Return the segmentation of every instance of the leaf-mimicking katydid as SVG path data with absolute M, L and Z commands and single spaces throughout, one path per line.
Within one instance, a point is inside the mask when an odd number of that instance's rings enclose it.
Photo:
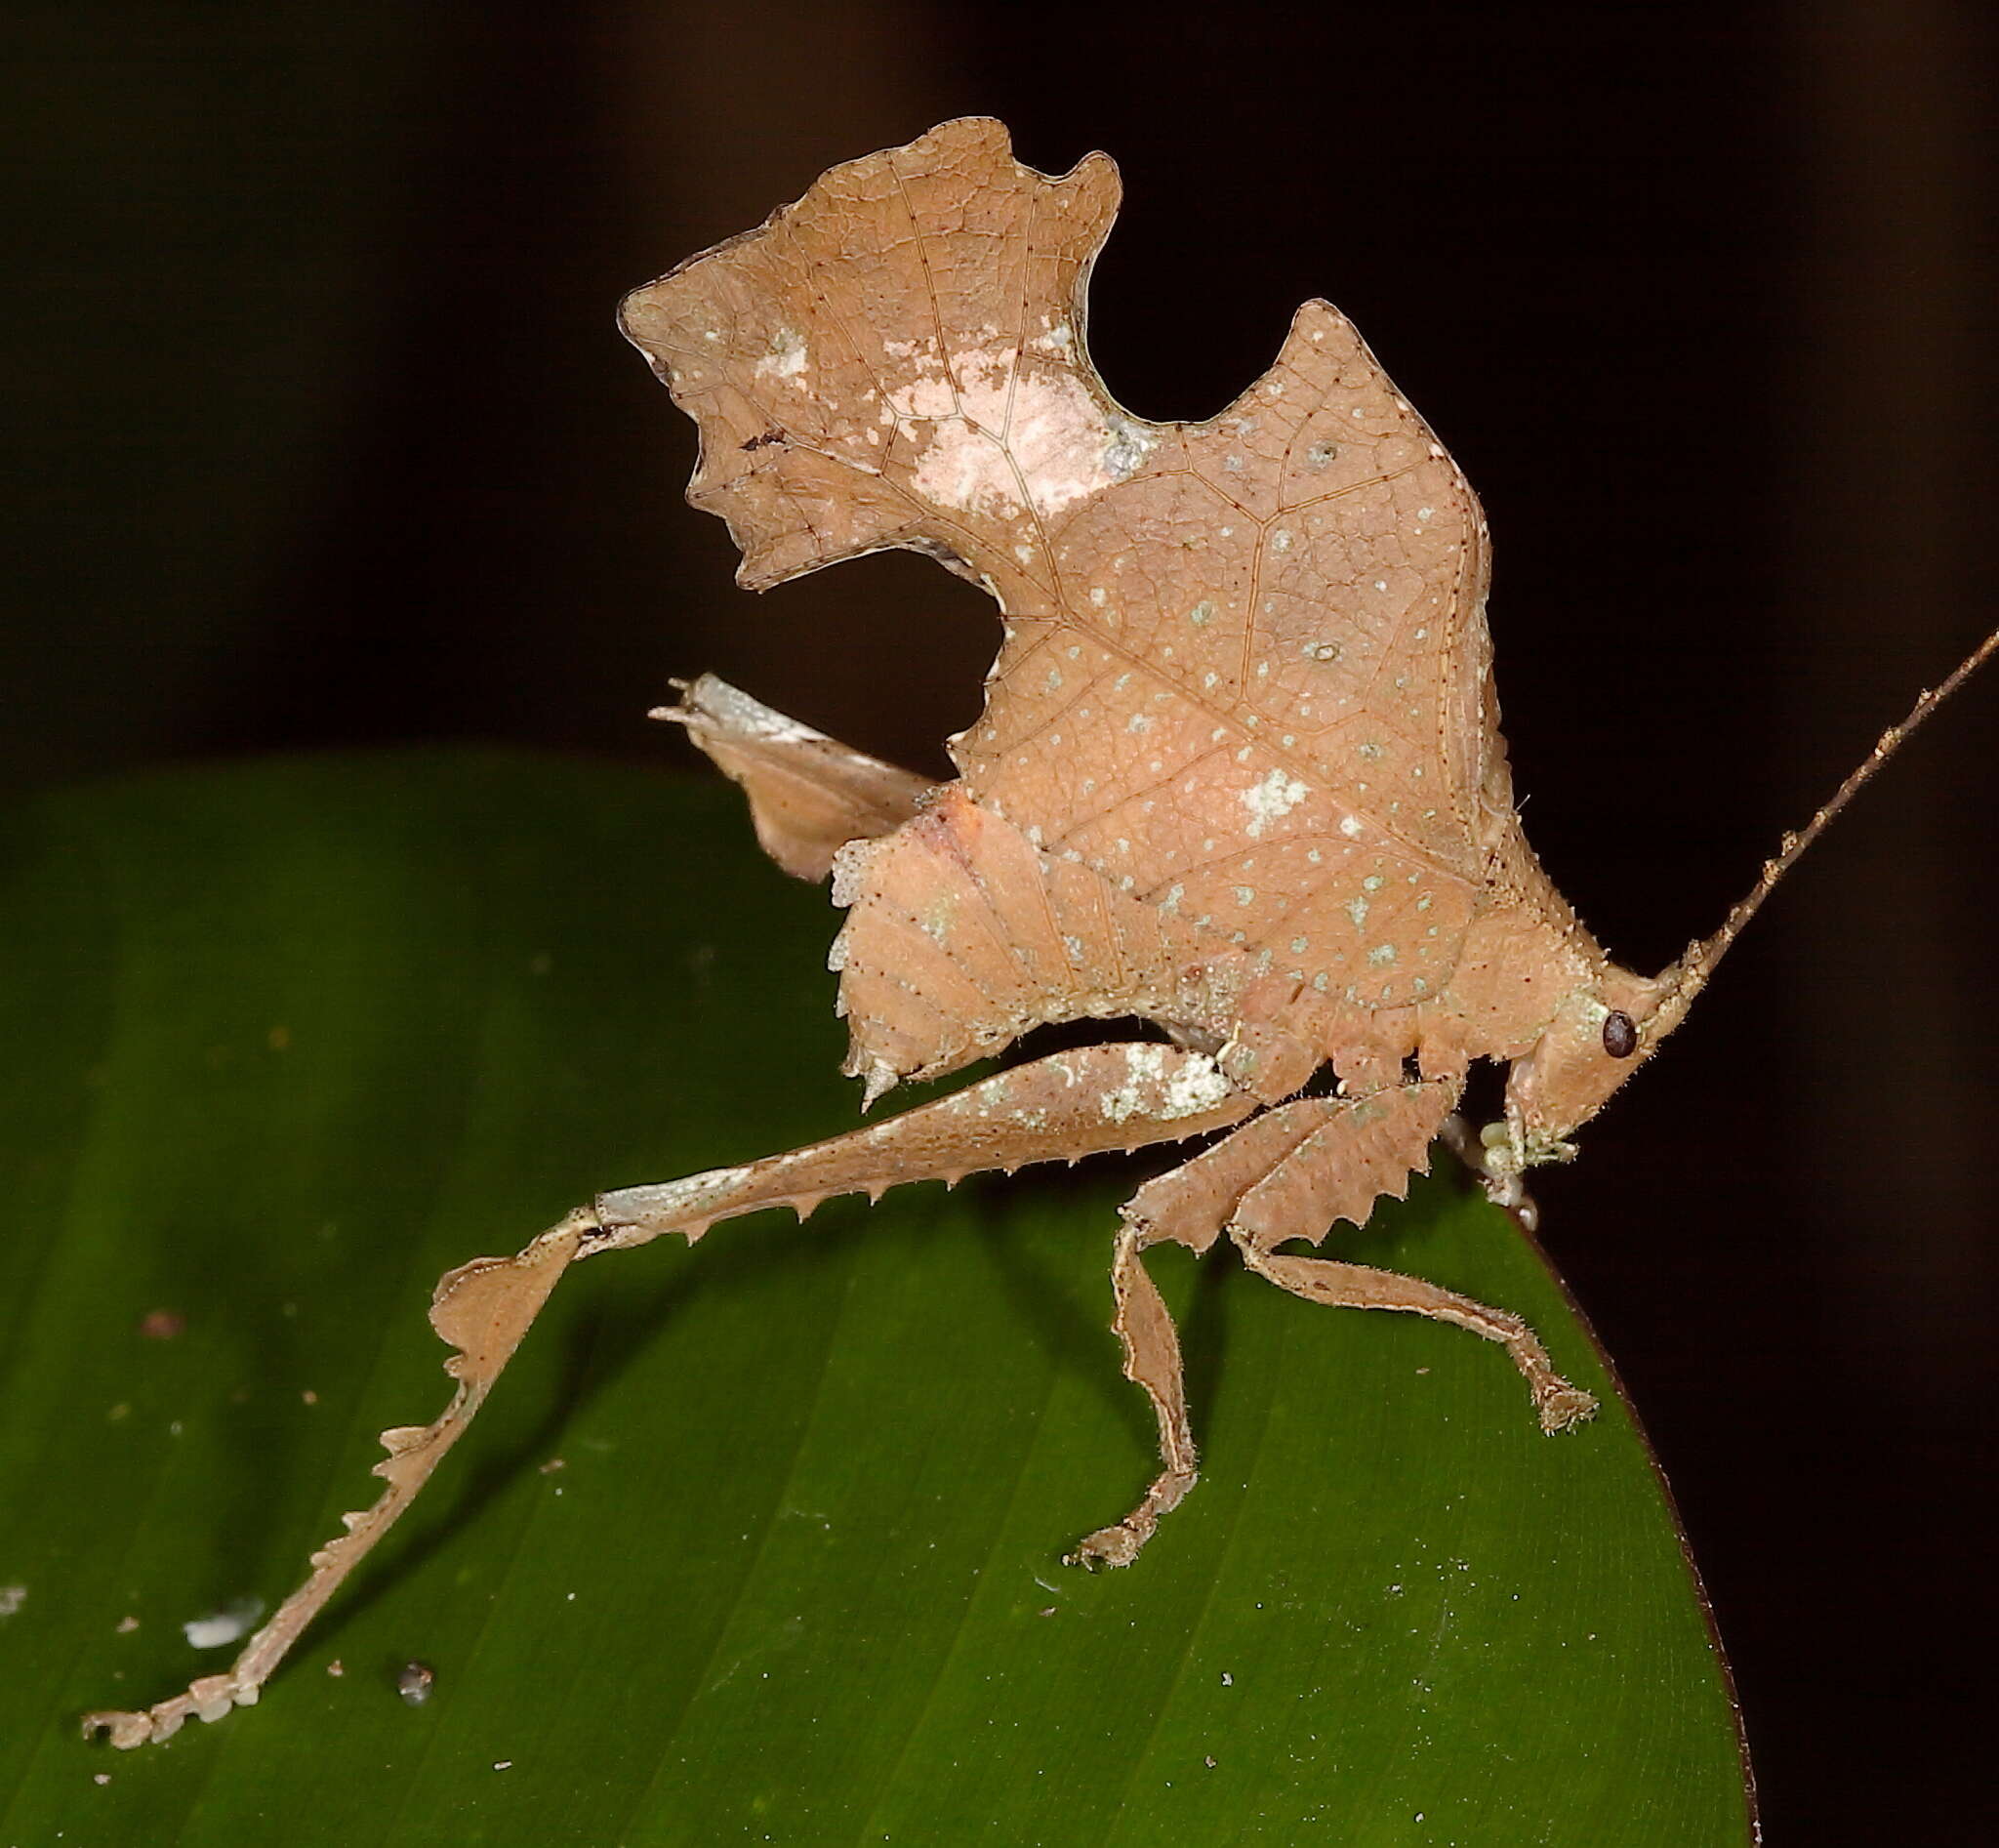
M 1005 624 L 982 717 L 952 742 L 958 777 L 934 786 L 794 722 L 710 676 L 686 684 L 669 717 L 746 790 L 758 838 L 788 873 L 831 883 L 846 915 L 831 955 L 868 1104 L 902 1079 L 944 1077 L 1053 1021 L 1147 1022 L 1026 1063 L 832 1140 L 735 1167 L 600 1195 L 509 1258 L 470 1261 L 440 1281 L 431 1311 L 457 1390 L 435 1422 L 384 1432 L 386 1492 L 312 1558 L 310 1575 L 229 1668 L 146 1710 L 87 1716 L 125 1747 L 250 1703 L 322 1602 L 407 1504 L 471 1417 L 568 1264 L 779 1204 L 807 1213 L 826 1196 L 1198 1138 L 1205 1145 L 1129 1198 L 1113 1241 L 1112 1287 L 1124 1369 L 1156 1412 L 1162 1467 L 1134 1509 L 1078 1542 L 1073 1563 L 1126 1566 L 1197 1481 L 1176 1331 L 1144 1264 L 1150 1246 L 1233 1244 L 1250 1270 L 1312 1302 L 1432 1316 L 1501 1346 L 1550 1433 L 1590 1416 L 1523 1320 L 1411 1276 L 1290 1251 L 1402 1194 L 1435 1139 L 1449 1135 L 1498 1201 L 1519 1207 L 1527 1170 L 1572 1154 L 1571 1138 L 1674 1029 L 1774 883 L 1905 735 L 1999 646 L 1996 633 L 1889 733 L 1713 934 L 1650 978 L 1611 963 L 1548 880 L 1523 835 L 1499 729 L 1486 619 L 1487 529 L 1470 486 L 1346 320 L 1323 301 L 1300 308 L 1274 366 L 1221 414 L 1201 424 L 1143 423 L 1110 400 L 1084 352 L 1084 286 L 1119 198 L 1115 168 L 1099 154 L 1053 180 L 1017 165 L 999 123 L 966 119 L 827 173 L 796 204 L 630 296 L 622 326 L 701 431 L 691 503 L 725 517 L 754 589 L 883 547 L 922 551 L 993 595 Z M 1455 1116 L 1474 1060 L 1507 1064 L 1503 1115 L 1471 1135 Z

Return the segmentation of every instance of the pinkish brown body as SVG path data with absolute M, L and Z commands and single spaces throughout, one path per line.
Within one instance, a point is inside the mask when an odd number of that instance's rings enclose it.
M 442 1280 L 431 1312 L 459 1390 L 433 1424 L 385 1432 L 387 1493 L 313 1559 L 313 1573 L 229 1669 L 146 1711 L 88 1716 L 127 1746 L 248 1702 L 322 1602 L 411 1499 L 482 1400 L 568 1262 L 781 1203 L 808 1212 L 825 1196 L 1220 1133 L 1125 1204 L 1112 1279 L 1125 1369 L 1156 1409 L 1163 1468 L 1135 1509 L 1079 1543 L 1081 1563 L 1127 1564 L 1197 1477 L 1177 1339 L 1142 1253 L 1164 1240 L 1204 1253 L 1226 1234 L 1252 1270 L 1311 1301 L 1434 1316 L 1504 1346 L 1551 1432 L 1591 1413 L 1521 1319 L 1401 1273 L 1285 1252 L 1403 1193 L 1456 1109 L 1472 1060 L 1508 1061 L 1505 1115 L 1468 1147 L 1495 1197 L 1517 1204 L 1526 1168 L 1571 1154 L 1569 1138 L 1669 1033 L 1769 886 L 1903 735 L 1999 645 L 1995 635 L 1880 745 L 1713 937 L 1655 979 L 1612 965 L 1545 876 L 1521 832 L 1498 725 L 1486 620 L 1487 528 L 1470 486 L 1343 317 L 1319 301 L 1301 308 L 1273 368 L 1219 416 L 1198 424 L 1143 424 L 1113 404 L 1083 352 L 1084 283 L 1118 203 L 1115 168 L 1095 154 L 1059 180 L 1018 166 L 999 123 L 967 119 L 826 174 L 797 204 L 628 298 L 623 326 L 702 431 L 690 501 L 726 518 L 753 589 L 886 546 L 925 552 L 995 595 L 1005 624 L 982 719 L 952 742 L 959 778 L 935 787 L 801 726 L 708 676 L 666 712 L 748 793 L 759 840 L 789 873 L 832 882 L 847 916 L 831 957 L 869 1103 L 901 1079 L 946 1076 L 1050 1021 L 1141 1021 L 1161 1030 L 1036 1059 L 882 1123 L 760 1162 L 600 1196 L 509 1259 L 476 1259 Z

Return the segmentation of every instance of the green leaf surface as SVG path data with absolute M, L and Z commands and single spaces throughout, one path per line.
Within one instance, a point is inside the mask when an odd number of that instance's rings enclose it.
M 424 1312 L 436 1274 L 475 1253 L 509 1252 L 592 1191 L 757 1156 L 854 1122 L 823 956 L 835 916 L 760 861 L 730 792 L 599 767 L 465 753 L 280 762 L 94 789 L 35 804 L 0 832 L 6 1253 L 0 1306 L 0 1845 L 963 1843 L 1732 1844 L 1750 1838 L 1733 1710 L 1666 1502 L 1634 1426 L 1562 1293 L 1513 1227 L 1447 1170 L 1337 1247 L 1524 1311 L 1605 1413 L 1575 1434 L 1544 1439 L 1504 1355 L 1459 1331 L 1401 1316 L 1326 1312 L 1264 1286 L 1223 1255 L 1156 1266 L 1183 1327 L 1205 1477 L 1134 1568 L 1091 1577 L 1057 1563 L 1077 1536 L 1124 1512 L 1152 1472 L 1150 1419 L 1106 1329 L 1118 1163 L 830 1205 L 804 1226 L 773 1212 L 585 1266 L 567 1279 L 468 1439 L 252 1708 L 128 1755 L 81 1741 L 80 1710 L 158 1700 L 228 1658 L 189 1647 L 182 1623 L 250 1595 L 273 1605 L 347 1509 L 370 1500 L 379 1428 L 432 1417 L 449 1390 Z M 435 1671 L 427 1704 L 397 1699 L 394 1674 L 410 1659 Z

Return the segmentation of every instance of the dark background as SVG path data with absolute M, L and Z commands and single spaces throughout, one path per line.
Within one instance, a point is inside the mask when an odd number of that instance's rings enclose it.
M 221 754 L 440 738 L 497 740 L 667 764 L 685 751 L 641 719 L 668 677 L 710 667 L 839 736 L 935 771 L 998 640 L 989 604 L 923 559 L 884 554 L 749 599 L 721 526 L 680 506 L 693 433 L 611 328 L 619 294 L 798 194 L 820 170 L 967 111 L 1001 114 L 1027 163 L 1057 172 L 1099 145 L 1122 163 L 1129 203 L 1096 276 L 1091 343 L 1114 393 L 1144 417 L 1208 416 L 1270 361 L 1297 300 L 1324 293 L 1349 311 L 1481 488 L 1496 536 L 1495 631 L 1516 777 L 1548 868 L 1621 959 L 1650 970 L 1716 924 L 1770 846 L 1994 620 L 1994 15 L 1951 0 L 1828 0 L 1784 9 L 1586 4 L 1010 7 L 960 0 L 711 5 L 71 4 L 11 9 L 4 196 L 15 222 L 0 313 L 13 454 L 0 783 L 17 789 Z M 1545 1237 L 1623 1372 L 1666 1463 L 1733 1655 L 1775 1844 L 1979 1840 L 1994 1823 L 1987 1489 L 1995 1399 L 1993 1135 L 1998 673 L 1899 760 L 1764 915 L 1671 1049 L 1539 1187 Z

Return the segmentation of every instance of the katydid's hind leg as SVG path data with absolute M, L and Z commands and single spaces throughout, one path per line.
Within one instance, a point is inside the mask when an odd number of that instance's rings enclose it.
M 228 1670 L 198 1678 L 184 1693 L 143 1710 L 102 1710 L 83 1715 L 84 1736 L 105 1735 L 123 1750 L 171 1737 L 189 1717 L 214 1722 L 238 1705 L 255 1704 L 265 1683 L 344 1580 L 397 1520 L 473 1417 L 595 1221 L 588 1210 L 580 1210 L 535 1239 L 511 1259 L 479 1258 L 442 1277 L 433 1294 L 429 1317 L 436 1334 L 456 1350 L 444 1364 L 457 1388 L 444 1412 L 428 1425 L 391 1428 L 381 1433 L 388 1456 L 373 1471 L 388 1485 L 371 1507 L 342 1516 L 346 1531 L 310 1556 L 308 1577 L 250 1639 Z
M 346 1577 L 404 1510 L 476 1412 L 570 1261 L 677 1231 L 692 1242 L 714 1220 L 780 1204 L 806 1212 L 828 1194 L 881 1191 L 905 1181 L 943 1178 L 1185 1137 L 1237 1121 L 1255 1106 L 1205 1054 L 1146 1045 L 1140 1061 L 1128 1046 L 1101 1046 L 1050 1056 L 893 1118 L 822 1143 L 742 1167 L 606 1195 L 596 1209 L 580 1209 L 510 1259 L 477 1258 L 445 1276 L 432 1299 L 431 1321 L 438 1335 L 459 1350 L 445 1363 L 458 1387 L 444 1413 L 428 1426 L 392 1428 L 382 1436 L 389 1457 L 375 1469 L 389 1486 L 369 1509 L 344 1517 L 347 1531 L 312 1555 L 307 1579 L 253 1637 L 228 1671 L 198 1679 L 184 1694 L 141 1711 L 97 1711 L 84 1717 L 86 1734 L 105 1733 L 121 1749 L 168 1738 L 189 1718 L 217 1719 L 236 1705 L 254 1704 L 265 1680 Z
M 1088 1047 L 1033 1061 L 879 1123 L 755 1163 L 605 1194 L 595 1204 L 596 1226 L 578 1254 L 587 1257 L 675 1232 L 694 1241 L 714 1222 L 768 1207 L 788 1205 L 803 1216 L 827 1197 L 857 1192 L 876 1197 L 893 1185 L 931 1178 L 954 1182 L 965 1175 L 1182 1139 L 1237 1122 L 1255 1108 L 1255 1099 L 1227 1080 L 1213 1058 L 1197 1051 L 1137 1043 Z
M 1116 1308 L 1114 1327 L 1123 1348 L 1123 1374 L 1146 1391 L 1156 1413 L 1163 1468 L 1137 1506 L 1122 1521 L 1087 1536 L 1064 1561 L 1093 1568 L 1129 1565 L 1156 1530 L 1161 1517 L 1178 1505 L 1197 1481 L 1198 1458 L 1188 1414 L 1181 1353 L 1172 1319 L 1141 1260 L 1147 1238 L 1136 1225 L 1126 1224 L 1117 1240 L 1112 1276 Z
M 1414 1313 L 1462 1328 L 1504 1346 L 1530 1387 L 1542 1429 L 1550 1434 L 1584 1420 L 1597 1410 L 1595 1398 L 1565 1380 L 1555 1370 L 1540 1340 L 1523 1319 L 1508 1311 L 1492 1308 L 1420 1278 L 1370 1266 L 1272 1253 L 1263 1249 L 1255 1237 L 1238 1231 L 1234 1236 L 1249 1269 L 1307 1300 L 1336 1307 L 1384 1309 Z

